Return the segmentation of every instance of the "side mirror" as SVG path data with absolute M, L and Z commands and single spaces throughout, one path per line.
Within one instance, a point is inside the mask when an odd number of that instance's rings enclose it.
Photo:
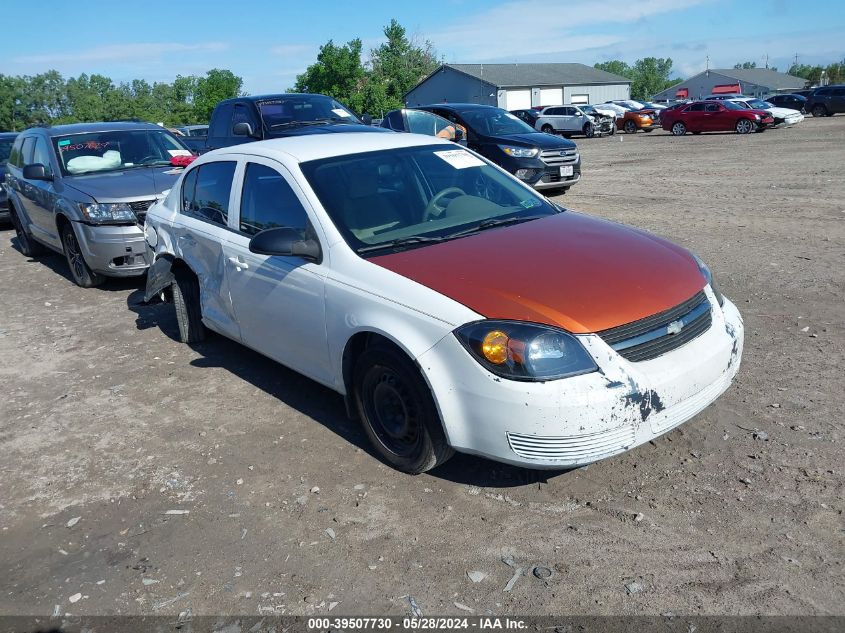
M 25 165 L 23 169 L 23 179 L 30 180 L 53 181 L 53 177 L 52 174 L 48 174 L 44 165 L 40 163 Z
M 369 114 L 366 114 L 362 115 L 361 119 L 364 124 L 369 126 L 372 125 L 372 120 L 373 122 L 372 116 Z
M 321 258 L 321 249 L 319 243 L 313 239 L 302 240 L 299 233 L 290 227 L 279 227 L 264 230 L 255 235 L 249 242 L 249 250 L 253 253 L 272 256 L 296 256 L 311 261 L 319 262 Z
M 240 136 L 253 137 L 255 133 L 250 124 L 246 122 L 238 122 L 233 126 L 232 131 L 234 135 Z

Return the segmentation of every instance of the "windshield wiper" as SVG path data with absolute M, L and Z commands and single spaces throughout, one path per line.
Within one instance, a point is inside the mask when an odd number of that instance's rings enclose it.
M 442 242 L 445 238 L 441 237 L 437 237 L 416 235 L 392 240 L 384 243 L 361 247 L 357 249 L 358 254 L 363 253 L 411 245 L 429 243 Z
M 335 123 L 345 123 L 347 120 L 337 117 L 335 118 L 327 118 L 304 121 L 292 121 L 274 124 L 269 126 L 270 129 L 274 129 L 282 127 L 295 126 L 300 126 L 319 125 Z
M 498 227 L 521 223 L 550 216 L 545 215 L 522 216 L 518 216 L 507 218 L 492 218 L 482 221 L 476 225 L 467 229 L 446 236 L 450 239 L 472 234 L 485 230 Z

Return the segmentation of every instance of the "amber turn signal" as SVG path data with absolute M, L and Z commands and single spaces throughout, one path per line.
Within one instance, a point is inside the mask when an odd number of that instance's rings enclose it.
M 508 358 L 508 348 L 509 336 L 500 330 L 494 330 L 486 334 L 482 342 L 482 352 L 485 358 L 490 362 L 499 365 L 505 363 Z

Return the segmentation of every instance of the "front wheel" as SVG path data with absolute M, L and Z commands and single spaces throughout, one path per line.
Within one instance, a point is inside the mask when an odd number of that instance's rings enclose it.
M 638 128 L 634 121 L 629 120 L 624 123 L 624 131 L 627 133 L 632 134 L 637 132 Z
M 737 121 L 735 128 L 738 134 L 747 134 L 751 133 L 754 129 L 754 124 L 749 120 L 744 118 Z
M 675 122 L 672 126 L 671 131 L 673 135 L 678 136 L 682 136 L 686 133 L 687 129 L 684 123 L 680 122 Z
M 594 126 L 589 123 L 585 123 L 582 129 L 583 133 L 586 138 L 591 138 L 595 136 L 595 131 Z
M 412 474 L 419 474 L 445 462 L 455 453 L 447 442 L 430 390 L 417 369 L 401 351 L 388 347 L 374 347 L 364 351 L 356 362 L 354 373 L 354 394 L 358 412 L 369 440 L 382 458 L 396 469 Z
M 105 277 L 91 270 L 84 258 L 77 238 L 71 225 L 67 222 L 61 229 L 63 249 L 68 263 L 73 281 L 79 286 L 83 288 L 90 288 L 101 285 L 105 281 Z

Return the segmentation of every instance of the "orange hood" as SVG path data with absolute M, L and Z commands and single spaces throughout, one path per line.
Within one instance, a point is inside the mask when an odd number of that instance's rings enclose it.
M 369 259 L 374 263 L 431 288 L 488 318 L 519 320 L 557 326 L 574 333 L 596 332 L 650 316 L 679 304 L 703 288 L 706 282 L 695 261 L 688 251 L 663 239 L 629 227 L 574 212 L 565 212 L 553 216 L 508 227 L 495 228 L 464 238 Z

